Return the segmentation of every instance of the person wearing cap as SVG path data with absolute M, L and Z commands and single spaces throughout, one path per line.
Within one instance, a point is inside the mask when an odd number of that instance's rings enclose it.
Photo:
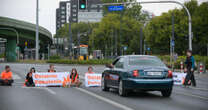
M 185 63 L 185 70 L 187 73 L 186 77 L 185 78 L 184 86 L 186 86 L 191 85 L 195 87 L 196 85 L 196 83 L 194 75 L 195 61 L 194 57 L 192 55 L 192 51 L 191 50 L 187 50 L 186 55 L 187 53 L 187 57 Z
M 9 65 L 7 65 L 6 64 L 5 69 L 1 74 L 0 81 L 0 85 L 12 86 L 13 81 L 12 74 L 11 70 Z

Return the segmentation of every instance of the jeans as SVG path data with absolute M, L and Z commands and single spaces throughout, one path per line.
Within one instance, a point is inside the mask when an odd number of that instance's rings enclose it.
M 1 85 L 5 86 L 3 85 L 7 86 L 11 86 L 14 81 L 12 80 L 14 79 L 8 79 L 10 80 L 6 79 L 0 79 L 0 85 Z
M 196 83 L 194 75 L 194 71 L 190 71 L 192 70 L 190 69 L 187 70 L 187 76 L 186 74 L 184 85 L 190 85 L 188 83 L 191 79 L 191 84 L 194 86 L 196 86 Z

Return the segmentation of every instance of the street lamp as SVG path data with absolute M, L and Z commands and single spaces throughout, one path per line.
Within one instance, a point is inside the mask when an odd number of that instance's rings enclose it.
M 181 5 L 186 11 L 186 12 L 188 15 L 188 20 L 189 18 L 188 22 L 189 26 L 188 30 L 189 34 L 189 50 L 192 50 L 192 28 L 191 15 L 189 11 L 185 5 L 177 1 L 173 1 L 175 0 L 171 1 L 167 0 L 168 1 L 146 1 L 132 2 L 118 3 L 110 3 L 96 4 L 99 5 L 105 6 L 110 5 L 118 5 L 133 4 L 139 4 L 137 3 L 141 4 L 145 4 L 160 3 L 173 3 Z
M 39 60 L 39 12 L 38 14 L 39 6 L 39 0 L 37 0 L 36 9 L 36 60 Z

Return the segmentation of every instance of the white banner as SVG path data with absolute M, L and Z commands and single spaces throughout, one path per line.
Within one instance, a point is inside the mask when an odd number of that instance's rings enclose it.
M 68 84 L 70 81 L 70 77 L 69 79 L 70 72 L 58 72 L 50 73 L 46 72 L 42 72 L 40 73 L 34 73 L 33 76 L 33 80 L 35 84 L 35 86 L 39 86 L 43 87 L 48 86 L 63 86 L 64 84 Z
M 90 87 L 101 86 L 101 80 L 102 74 L 96 74 L 92 73 L 94 74 L 85 74 L 85 85 L 86 87 Z
M 173 75 L 174 85 L 182 85 L 185 79 L 186 75 L 186 73 L 173 72 Z

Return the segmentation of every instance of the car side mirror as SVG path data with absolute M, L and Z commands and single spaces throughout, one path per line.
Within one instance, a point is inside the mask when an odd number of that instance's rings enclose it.
M 111 69 L 115 67 L 111 64 L 107 64 L 105 65 L 107 68 L 111 68 Z

